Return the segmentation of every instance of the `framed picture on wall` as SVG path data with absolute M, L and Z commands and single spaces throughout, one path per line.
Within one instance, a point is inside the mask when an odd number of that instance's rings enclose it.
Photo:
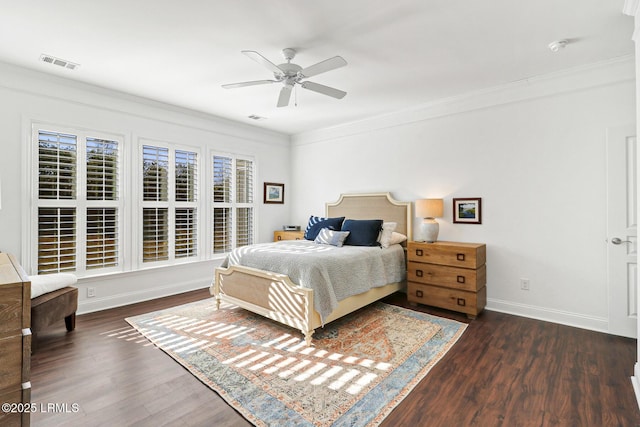
M 284 184 L 278 183 L 274 183 L 264 182 L 264 204 L 284 204 Z
M 481 198 L 453 198 L 453 222 L 456 223 L 481 224 Z

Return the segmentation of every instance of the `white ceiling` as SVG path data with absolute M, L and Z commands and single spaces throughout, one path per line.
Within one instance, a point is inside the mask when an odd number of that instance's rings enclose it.
M 290 134 L 328 127 L 423 104 L 556 71 L 632 54 L 633 18 L 622 14 L 624 0 L 323 0 L 189 0 L 185 1 L 147 0 L 34 0 L 30 1 L 0 0 L 0 61 L 6 62 Z M 273 78 L 269 71 L 241 54 L 241 50 L 256 50 L 276 64 L 282 63 L 281 49 L 289 46 L 299 51 L 293 62 L 305 67 L 336 55 L 344 57 L 349 65 L 308 79 L 349 92 L 344 99 L 338 100 L 299 88 L 288 108 L 275 108 L 280 85 L 255 86 L 230 90 L 221 89 L 221 84 Z M 39 61 L 42 52 L 82 65 L 75 72 Z M 568 39 L 572 42 L 564 49 L 554 54 L 546 46 L 556 39 Z M 252 114 L 267 117 L 259 122 L 246 118 Z

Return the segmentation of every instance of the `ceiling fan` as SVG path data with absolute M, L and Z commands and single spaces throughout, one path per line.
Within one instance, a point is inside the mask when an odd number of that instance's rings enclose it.
M 301 80 L 347 65 L 347 63 L 341 56 L 336 56 L 325 60 L 305 68 L 290 62 L 295 57 L 296 51 L 291 48 L 286 48 L 281 51 L 287 63 L 276 65 L 257 52 L 248 50 L 242 51 L 243 54 L 258 63 L 264 66 L 274 74 L 274 80 L 259 80 L 221 85 L 224 89 L 229 89 L 257 85 L 277 83 L 281 83 L 283 86 L 280 91 L 277 107 L 286 107 L 289 103 L 292 90 L 297 83 L 303 88 L 338 99 L 342 99 L 346 94 L 346 92 L 324 85 L 308 81 Z

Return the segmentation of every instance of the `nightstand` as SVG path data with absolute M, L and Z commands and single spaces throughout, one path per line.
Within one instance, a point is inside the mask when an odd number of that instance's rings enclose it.
M 408 302 L 413 303 L 420 303 L 465 313 L 469 318 L 473 319 L 482 311 L 486 304 L 486 244 L 438 241 L 433 243 L 413 242 L 408 242 L 408 269 L 407 273 L 408 291 Z
M 280 230 L 278 231 L 274 231 L 274 242 L 285 240 L 300 240 L 304 239 L 304 231 L 286 231 Z

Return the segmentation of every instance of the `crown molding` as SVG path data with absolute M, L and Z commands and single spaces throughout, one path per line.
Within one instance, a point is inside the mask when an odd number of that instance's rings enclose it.
M 507 104 L 514 103 L 607 85 L 635 81 L 634 55 L 627 55 L 605 61 L 564 70 L 502 85 L 475 91 L 465 94 L 435 101 L 406 109 L 327 128 L 295 134 L 291 139 L 291 146 L 311 144 L 370 132 L 429 120 L 445 116 Z

